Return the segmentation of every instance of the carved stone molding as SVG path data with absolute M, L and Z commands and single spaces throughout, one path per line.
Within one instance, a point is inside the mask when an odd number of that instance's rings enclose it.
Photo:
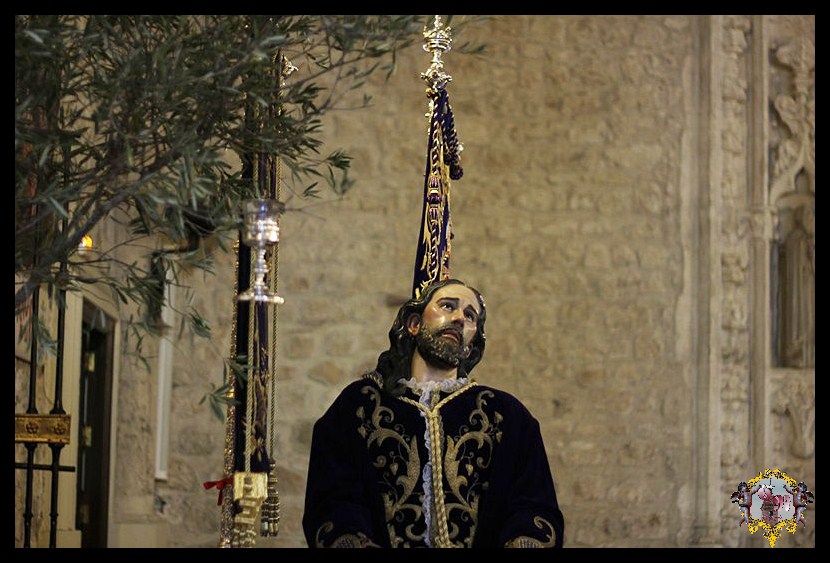
M 779 437 L 785 444 L 785 450 L 797 458 L 807 459 L 813 456 L 815 451 L 815 395 L 814 372 L 794 371 L 786 371 L 778 378 L 774 387 L 775 392 L 772 404 L 772 413 L 784 417 L 789 421 L 789 431 L 785 430 L 784 435 Z M 812 373 L 812 381 L 807 376 Z
M 749 261 L 748 251 L 745 247 L 740 248 L 730 249 L 724 251 L 721 256 L 722 278 L 723 282 L 738 285 L 746 285 Z
M 781 140 L 773 150 L 770 202 L 775 203 L 779 197 L 794 189 L 795 176 L 804 168 L 810 179 L 809 185 L 811 192 L 815 192 L 815 164 L 814 159 L 815 149 L 815 96 L 814 92 L 815 44 L 810 38 L 801 36 L 775 49 L 775 59 L 789 69 L 793 74 L 792 91 L 773 96 L 773 106 L 778 117 L 785 126 L 789 136 Z
M 783 45 L 776 50 L 776 56 L 777 60 L 789 67 L 795 72 L 795 79 L 794 84 L 797 96 L 809 96 L 812 80 L 810 74 L 815 69 L 815 46 L 812 40 L 806 36 L 802 36 Z
M 768 241 L 773 239 L 777 223 L 777 209 L 772 206 L 760 206 L 750 209 L 748 219 L 750 232 L 753 239 L 760 239 Z
M 746 302 L 742 295 L 725 292 L 722 302 L 723 309 L 722 324 L 722 328 L 730 329 L 736 332 L 744 332 L 748 330 L 749 315 Z

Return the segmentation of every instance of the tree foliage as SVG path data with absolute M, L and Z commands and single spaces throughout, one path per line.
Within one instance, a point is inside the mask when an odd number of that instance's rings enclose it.
M 83 283 L 107 284 L 120 301 L 136 303 L 148 312 L 160 308 L 164 271 L 182 266 L 209 269 L 211 265 L 197 249 L 201 237 L 236 231 L 240 200 L 259 195 L 228 155 L 277 154 L 291 175 L 288 186 L 301 195 L 314 196 L 321 181 L 337 194 L 349 189 L 349 156 L 338 149 L 324 154 L 321 139 L 321 116 L 336 107 L 342 94 L 361 89 L 371 73 L 394 71 L 396 52 L 420 40 L 426 17 L 408 16 L 15 16 L 15 304 L 16 312 L 39 285 L 72 289 Z M 109 248 L 98 248 L 94 257 L 79 258 L 78 249 L 83 237 L 104 220 L 122 220 L 128 237 Z M 278 83 L 274 70 L 278 51 L 300 69 L 279 90 L 280 112 L 273 111 Z M 152 260 L 121 261 L 116 246 L 143 244 Z M 156 250 L 161 243 L 180 245 L 175 262 Z M 193 328 L 205 335 L 209 330 L 197 313 L 189 312 Z M 56 268 L 63 261 L 70 267 Z

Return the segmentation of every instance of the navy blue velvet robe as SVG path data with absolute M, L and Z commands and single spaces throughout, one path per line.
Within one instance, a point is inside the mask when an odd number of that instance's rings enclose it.
M 418 405 L 418 397 L 410 388 L 398 399 L 383 392 L 377 380 L 367 377 L 349 384 L 314 426 L 303 522 L 305 536 L 310 547 L 506 547 L 562 547 L 564 526 L 538 422 L 515 397 L 499 390 L 471 383 L 453 392 L 436 394 L 430 410 Z M 424 486 L 424 465 L 432 458 L 432 483 L 440 477 L 442 486 Z

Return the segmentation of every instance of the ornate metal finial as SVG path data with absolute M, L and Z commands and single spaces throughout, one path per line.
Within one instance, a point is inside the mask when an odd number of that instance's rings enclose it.
M 433 55 L 430 66 L 426 72 L 421 73 L 421 78 L 427 82 L 428 86 L 428 93 L 434 93 L 444 89 L 447 83 L 451 81 L 452 77 L 444 71 L 444 65 L 441 59 L 442 54 L 449 51 L 451 47 L 452 40 L 450 27 L 442 28 L 442 22 L 439 15 L 435 15 L 432 28 L 424 27 L 423 35 L 425 39 L 423 49 Z
M 241 231 L 243 242 L 256 252 L 256 261 L 253 267 L 254 279 L 249 288 L 237 295 L 237 301 L 251 301 L 272 304 L 283 304 L 285 300 L 274 292 L 270 291 L 266 284 L 265 279 L 269 272 L 269 268 L 265 258 L 266 248 L 275 246 L 279 241 L 279 216 L 285 209 L 285 204 L 273 199 L 252 199 L 243 201 L 243 227 Z

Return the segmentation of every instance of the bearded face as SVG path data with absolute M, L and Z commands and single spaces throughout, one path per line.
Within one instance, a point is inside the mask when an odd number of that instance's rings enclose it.
M 472 349 L 471 344 L 477 333 L 477 321 L 481 313 L 479 301 L 475 293 L 468 287 L 456 284 L 451 284 L 438 289 L 424 309 L 421 315 L 412 315 L 408 322 L 409 331 L 414 336 L 418 353 L 428 365 L 444 370 L 455 368 L 470 356 Z
M 463 332 L 454 326 L 447 326 L 432 328 L 424 326 L 415 337 L 416 347 L 420 354 L 428 364 L 443 369 L 455 368 L 470 355 L 471 347 L 463 343 Z

